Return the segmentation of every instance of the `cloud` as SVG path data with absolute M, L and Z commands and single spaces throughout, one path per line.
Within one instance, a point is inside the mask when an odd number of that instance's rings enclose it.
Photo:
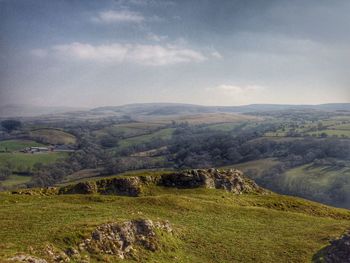
M 246 104 L 255 103 L 258 101 L 264 101 L 269 96 L 268 91 L 265 87 L 258 85 L 240 85 L 226 84 L 222 84 L 214 87 L 210 87 L 205 89 L 206 93 L 202 93 L 208 98 L 210 98 L 210 104 L 215 105 L 242 105 Z
M 264 87 L 257 85 L 232 85 L 223 84 L 216 86 L 217 87 L 207 89 L 208 91 L 212 91 L 222 93 L 226 95 L 243 96 L 249 96 L 253 94 L 259 93 L 264 90 Z
M 207 60 L 206 56 L 200 52 L 195 50 L 175 45 L 153 45 L 131 44 L 124 44 L 118 43 L 103 45 L 93 45 L 85 43 L 74 42 L 69 44 L 57 45 L 49 49 L 49 53 L 59 58 L 74 59 L 84 61 L 106 62 L 113 63 L 133 63 L 143 65 L 159 66 L 176 64 L 180 63 L 201 62 Z
M 126 10 L 122 10 L 118 11 L 114 10 L 108 10 L 106 11 L 100 12 L 99 11 L 98 16 L 92 18 L 93 21 L 96 22 L 108 24 L 119 23 L 142 23 L 145 19 L 145 17 L 140 13 L 132 11 Z
M 159 35 L 152 33 L 148 33 L 147 35 L 147 39 L 152 41 L 161 42 L 168 39 L 168 36 Z
M 211 54 L 212 57 L 218 59 L 222 59 L 222 55 L 217 51 L 213 51 Z

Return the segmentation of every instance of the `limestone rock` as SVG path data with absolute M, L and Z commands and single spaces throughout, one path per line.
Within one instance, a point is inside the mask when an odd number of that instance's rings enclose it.
M 166 174 L 161 176 L 161 185 L 169 187 L 188 188 L 195 188 L 199 187 L 221 189 L 238 194 L 251 192 L 262 193 L 267 192 L 260 187 L 253 181 L 245 177 L 241 171 L 234 169 L 224 170 L 212 169 L 205 169 L 189 170 L 171 174 Z
M 9 262 L 16 262 L 21 263 L 19 262 L 28 263 L 49 263 L 46 260 L 38 258 L 33 256 L 27 255 L 17 255 L 13 257 L 8 259 Z
M 169 223 L 170 222 L 156 222 L 146 219 L 141 219 L 137 220 L 127 221 L 123 223 L 111 223 L 102 225 L 96 228 L 92 233 L 91 238 L 86 239 L 79 246 L 80 250 L 85 250 L 92 254 L 104 254 L 115 255 L 122 259 L 126 258 L 132 254 L 136 247 L 140 246 L 147 250 L 154 251 L 158 250 L 158 242 L 155 230 L 158 229 L 170 233 L 173 231 Z
M 81 182 L 75 185 L 64 187 L 60 188 L 59 193 L 60 194 L 92 194 L 97 193 L 98 188 L 95 182 L 91 182 L 87 181 L 88 182 Z
M 242 172 L 235 169 L 221 170 L 212 168 L 210 169 L 203 169 L 187 170 L 169 174 L 164 174 L 160 176 L 142 176 L 119 177 L 101 179 L 94 182 L 85 182 L 60 188 L 59 193 L 62 194 L 92 194 L 96 193 L 114 195 L 130 196 L 135 197 L 142 195 L 144 193 L 143 188 L 152 185 L 182 188 L 196 188 L 200 187 L 218 189 L 223 189 L 229 192 L 238 194 L 245 193 L 268 193 L 268 191 L 260 187 L 251 180 L 244 176 Z
M 99 180 L 97 183 L 99 190 L 100 193 L 105 194 L 113 194 L 127 196 L 138 196 L 141 194 L 142 190 L 142 184 L 143 184 L 140 178 L 141 177 L 129 177 L 125 178 L 116 178 Z
M 344 235 L 339 239 L 332 241 L 331 242 L 330 246 L 326 248 L 323 258 L 322 262 L 333 263 L 346 263 L 350 262 L 350 232 L 348 232 L 348 233 Z

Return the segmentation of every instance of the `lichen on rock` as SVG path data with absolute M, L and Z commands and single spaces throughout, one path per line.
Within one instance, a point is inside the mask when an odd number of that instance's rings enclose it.
M 179 172 L 163 174 L 159 176 L 139 176 L 117 177 L 101 179 L 96 181 L 90 182 L 89 181 L 63 187 L 59 189 L 59 194 L 92 194 L 96 193 L 112 195 L 116 195 L 137 197 L 145 193 L 144 189 L 151 185 L 156 186 L 161 186 L 183 188 L 196 188 L 201 187 L 205 188 L 222 189 L 236 194 L 247 193 L 268 193 L 268 191 L 260 187 L 253 181 L 244 176 L 241 171 L 234 169 L 221 170 L 212 168 L 210 169 L 198 169 L 179 171 Z
M 168 187 L 189 188 L 195 188 L 199 187 L 221 189 L 237 194 L 254 192 L 257 193 L 266 193 L 267 191 L 260 187 L 253 181 L 245 177 L 241 171 L 235 169 L 221 170 L 212 168 L 210 169 L 199 169 L 183 171 L 171 174 L 162 175 L 162 179 L 160 184 Z
M 140 247 L 153 252 L 157 250 L 159 245 L 157 235 L 155 230 L 158 229 L 171 234 L 173 231 L 168 221 L 160 222 L 153 222 L 152 220 L 144 219 L 139 219 L 137 220 L 128 221 L 121 223 L 110 223 L 99 226 L 93 231 L 90 238 L 86 239 L 79 245 L 79 249 L 83 251 L 87 251 L 91 254 L 102 254 L 115 255 L 122 259 L 132 255 L 136 247 Z

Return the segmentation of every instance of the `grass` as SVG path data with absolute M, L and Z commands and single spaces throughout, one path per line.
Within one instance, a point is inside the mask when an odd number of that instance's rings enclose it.
M 332 165 L 322 165 L 309 164 L 301 166 L 288 170 L 280 179 L 280 186 L 288 192 L 314 200 L 342 207 L 349 207 L 348 196 L 349 198 L 350 180 L 348 179 L 350 176 L 350 168 L 348 165 L 344 167 L 336 167 Z M 332 193 L 334 191 L 340 196 L 346 197 L 345 200 L 337 200 L 340 198 L 335 198 Z
M 13 153 L 0 153 L 0 167 L 3 166 L 10 166 L 11 169 L 15 172 L 23 171 L 24 170 L 33 168 L 34 164 L 37 163 L 47 164 L 55 162 L 61 158 L 65 158 L 67 155 L 67 153 L 60 152 L 58 153 L 40 153 L 36 154 L 20 153 L 15 152 Z
M 119 222 L 140 217 L 156 220 L 169 220 L 176 232 L 176 236 L 171 240 L 163 238 L 169 247 L 154 253 L 143 253 L 137 262 L 174 262 L 174 257 L 176 262 L 288 262 L 310 262 L 313 255 L 328 243 L 328 239 L 339 236 L 350 227 L 350 211 L 331 208 L 297 198 L 275 195 L 266 196 L 256 195 L 235 195 L 219 190 L 197 189 L 188 190 L 168 189 L 155 189 L 154 195 L 134 198 L 116 196 L 84 195 L 40 196 L 22 196 L 0 193 L 0 259 L 5 259 L 18 252 L 29 252 L 30 248 L 36 256 L 42 256 L 43 247 L 49 242 L 62 249 L 78 243 L 83 237 L 87 237 L 97 225 L 113 221 Z M 121 262 L 135 262 L 130 259 Z M 119 262 L 115 258 L 113 262 Z
M 0 141 L 0 152 L 4 152 L 7 151 L 9 152 L 18 151 L 27 147 L 33 147 L 40 146 L 44 146 L 43 144 L 30 140 L 3 140 L 5 141 Z
M 213 130 L 226 131 L 230 131 L 239 126 L 240 125 L 242 124 L 240 123 L 221 123 L 219 124 L 212 124 L 207 126 L 208 129 Z
M 256 121 L 260 118 L 253 116 L 239 114 L 219 113 L 209 113 L 207 114 L 199 114 L 183 116 L 173 119 L 177 122 L 186 122 L 193 125 L 204 124 L 226 123 L 230 123 L 228 122 L 234 123 L 244 121 Z
M 344 124 L 334 125 L 336 126 L 331 126 L 328 128 L 339 130 L 350 130 L 350 125 L 349 123 L 345 123 Z
M 309 135 L 314 135 L 319 136 L 324 133 L 328 135 L 329 136 L 336 136 L 340 137 L 343 136 L 350 137 L 350 130 L 340 129 L 327 129 L 323 130 L 311 132 L 308 132 Z
M 35 139 L 39 139 L 46 142 L 50 144 L 75 144 L 76 142 L 76 138 L 75 136 L 71 134 L 58 129 L 42 128 L 43 129 L 38 129 L 30 131 L 30 136 Z
M 271 168 L 279 163 L 279 161 L 273 158 L 267 158 L 263 159 L 245 162 L 227 166 L 221 167 L 224 168 L 233 168 L 238 169 L 244 172 L 245 173 L 249 171 L 249 170 L 253 170 L 256 171 L 255 175 L 251 178 L 254 179 L 255 179 L 259 177 L 262 171 L 265 171 Z
M 117 148 L 121 148 L 121 149 L 135 145 L 146 143 L 156 139 L 161 139 L 166 140 L 170 139 L 175 129 L 173 128 L 165 128 L 167 129 L 162 129 L 153 133 L 139 136 L 129 138 L 122 140 L 119 143 L 119 147 Z
M 13 187 L 24 184 L 30 181 L 31 180 L 31 176 L 25 176 L 12 174 L 5 180 L 0 182 L 2 186 L 9 187 Z
M 102 137 L 106 135 L 112 135 L 119 136 L 121 133 L 125 138 L 143 135 L 157 130 L 161 128 L 164 124 L 155 123 L 137 122 L 133 122 L 135 123 L 130 123 L 114 125 L 110 127 L 101 129 L 94 132 L 94 133 L 98 138 Z

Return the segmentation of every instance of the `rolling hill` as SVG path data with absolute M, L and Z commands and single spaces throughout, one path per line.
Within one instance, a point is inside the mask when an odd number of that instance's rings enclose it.
M 52 117 L 56 115 L 60 117 L 65 116 L 78 116 L 81 118 L 103 117 L 116 115 L 120 116 L 125 115 L 162 116 L 179 115 L 205 114 L 210 113 L 240 113 L 272 111 L 289 110 L 309 110 L 332 111 L 350 111 L 350 103 L 334 103 L 314 105 L 270 104 L 256 104 L 237 106 L 208 106 L 191 104 L 171 103 L 138 103 L 134 104 L 129 104 L 118 106 L 104 106 L 91 109 L 74 107 L 48 107 L 28 105 L 5 105 L 0 107 L 0 118 L 29 117 L 52 115 Z
M 135 174 L 66 186 L 60 189 L 56 188 L 18 191 L 14 193 L 0 193 L 0 258 L 4 263 L 9 260 L 26 259 L 47 260 L 38 262 L 55 262 L 59 259 L 74 262 L 261 262 L 310 262 L 321 257 L 322 252 L 329 244 L 329 240 L 341 236 L 350 226 L 350 211 L 334 208 L 297 198 L 279 195 L 261 189 L 237 171 L 213 170 L 203 171 L 197 170 L 172 174 L 160 172 L 152 172 Z M 130 189 L 141 189 L 140 194 L 129 196 Z

